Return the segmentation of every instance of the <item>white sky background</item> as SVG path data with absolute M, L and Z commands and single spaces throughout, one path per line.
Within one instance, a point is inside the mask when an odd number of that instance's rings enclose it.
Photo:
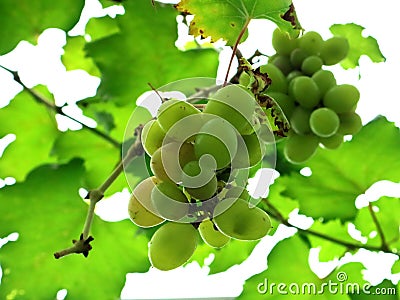
M 387 59 L 386 63 L 374 64 L 367 57 L 362 57 L 359 69 L 343 71 L 339 66 L 333 67 L 338 83 L 350 83 L 358 87 L 361 93 L 361 98 L 357 110 L 365 124 L 380 113 L 400 126 L 400 111 L 398 87 L 398 75 L 400 68 L 400 44 L 396 35 L 398 24 L 394 12 L 400 11 L 400 1 L 396 0 L 369 1 L 361 0 L 337 0 L 333 1 L 309 0 L 293 0 L 302 25 L 307 30 L 315 30 L 325 38 L 330 38 L 329 28 L 332 24 L 353 22 L 366 27 L 365 34 L 376 38 L 383 53 Z M 248 260 L 239 266 L 234 266 L 225 273 L 208 276 L 208 267 L 201 268 L 194 263 L 170 272 L 164 272 L 152 269 L 147 274 L 128 274 L 127 283 L 122 293 L 122 297 L 133 299 L 154 299 L 204 297 L 232 297 L 240 294 L 243 281 L 253 274 L 261 271 L 265 268 L 267 254 L 277 240 L 294 232 L 290 230 L 281 230 L 282 234 L 277 237 L 267 237 L 262 240 Z M 79 70 L 67 72 L 59 60 L 65 40 L 65 34 L 59 30 L 49 29 L 41 36 L 37 47 L 23 42 L 11 53 L 0 57 L 0 64 L 13 69 L 18 69 L 22 80 L 30 87 L 40 83 L 47 85 L 54 94 L 58 105 L 69 104 L 68 113 L 74 113 L 81 120 L 93 126 L 95 122 L 83 116 L 74 103 L 78 100 L 95 95 L 99 83 L 99 79 Z M 249 56 L 258 48 L 264 53 L 273 55 L 270 38 L 275 25 L 267 21 L 256 20 L 250 24 L 250 36 L 240 49 L 245 56 Z M 366 263 L 368 270 L 364 275 L 375 284 L 379 283 L 382 279 L 389 276 L 394 257 L 390 255 L 381 256 L 366 252 L 358 257 Z M 127 216 L 126 205 L 129 193 L 126 191 L 108 200 L 99 203 L 98 212 L 107 211 L 112 206 L 117 213 L 113 216 L 108 216 L 108 220 L 115 220 Z M 385 183 L 380 183 L 373 186 L 366 194 L 357 200 L 358 204 L 376 200 L 382 195 L 400 196 L 400 185 Z M 6 105 L 21 89 L 12 79 L 8 73 L 0 69 L 0 107 Z M 87 12 L 91 15 L 99 16 L 104 14 L 96 0 L 88 0 Z M 228 49 L 221 52 L 221 64 L 217 77 L 222 79 L 226 71 L 226 64 L 230 54 Z M 312 264 L 321 276 L 328 270 L 316 264 L 316 251 L 312 251 Z M 62 131 L 70 127 L 79 130 L 79 125 L 64 121 L 59 124 Z M 0 181 L 0 187 L 14 183 L 11 177 Z M 3 140 L 9 143 L 16 137 L 10 135 Z M 0 139 L 0 156 L 5 146 Z M 339 262 L 335 262 L 327 266 L 329 270 Z M 294 222 L 299 222 L 303 219 L 294 217 Z M 75 30 L 75 34 L 81 34 L 82 30 Z M 310 225 L 306 219 L 302 224 Z

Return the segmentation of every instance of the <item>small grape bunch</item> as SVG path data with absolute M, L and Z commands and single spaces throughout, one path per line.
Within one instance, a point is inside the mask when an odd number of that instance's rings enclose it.
M 227 244 L 231 239 L 248 240 L 258 240 L 269 232 L 271 224 L 268 214 L 259 208 L 249 204 L 250 197 L 246 189 L 249 168 L 259 163 L 265 155 L 265 125 L 253 95 L 238 85 L 229 85 L 221 88 L 203 105 L 194 105 L 186 101 L 171 99 L 162 103 L 155 118 L 144 125 L 141 136 L 143 148 L 150 157 L 150 167 L 154 176 L 145 179 L 136 186 L 129 201 L 128 212 L 133 223 L 144 228 L 160 225 L 150 240 L 148 253 L 151 265 L 160 270 L 171 270 L 187 262 L 193 254 L 200 238 L 211 247 L 220 248 Z
M 362 128 L 361 117 L 355 112 L 360 94 L 355 86 L 348 84 L 337 84 L 334 74 L 322 67 L 337 64 L 347 56 L 349 49 L 348 39 L 336 36 L 324 41 L 317 32 L 311 31 L 296 39 L 292 39 L 278 28 L 273 32 L 272 44 L 276 52 L 269 60 L 267 64 L 260 67 L 261 73 L 267 73 L 272 82 L 265 93 L 277 102 L 292 126 L 284 146 L 284 154 L 287 160 L 293 163 L 302 163 L 308 160 L 316 151 L 319 144 L 328 149 L 336 149 L 343 143 L 344 135 L 354 135 Z M 245 85 L 249 79 L 247 73 L 242 73 L 239 82 Z

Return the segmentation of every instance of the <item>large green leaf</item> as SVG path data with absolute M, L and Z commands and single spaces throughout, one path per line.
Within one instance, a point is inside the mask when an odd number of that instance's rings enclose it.
M 381 180 L 400 181 L 400 151 L 400 133 L 398 128 L 383 117 L 379 117 L 366 125 L 351 141 L 347 142 L 338 149 L 334 151 L 319 149 L 316 155 L 305 164 L 312 170 L 312 175 L 308 177 L 296 173 L 278 178 L 274 184 L 282 184 L 285 188 L 284 194 L 298 201 L 300 205 L 300 213 L 315 218 L 323 218 L 327 220 L 339 218 L 344 221 L 354 219 L 357 212 L 355 205 L 355 200 L 358 195 L 362 194 L 374 183 Z
M 82 160 L 74 160 L 66 165 L 46 165 L 34 170 L 27 178 L 25 182 L 0 189 L 0 213 L 1 217 L 0 236 L 4 236 L 13 232 L 19 232 L 19 239 L 15 242 L 10 242 L 0 249 L 0 259 L 4 273 L 0 287 L 0 299 L 7 299 L 13 295 L 15 299 L 54 299 L 57 291 L 64 288 L 68 290 L 68 299 L 117 299 L 124 284 L 126 272 L 145 272 L 149 267 L 147 256 L 147 248 L 148 238 L 144 235 L 136 235 L 138 229 L 128 220 L 116 223 L 107 223 L 95 217 L 92 233 L 95 239 L 92 243 L 93 248 L 87 259 L 80 255 L 72 255 L 56 260 L 53 256 L 54 252 L 70 246 L 72 238 L 78 238 L 81 231 L 86 213 L 87 206 L 78 195 L 84 173 Z
M 121 105 L 130 103 L 134 105 L 137 97 L 149 88 L 148 82 L 156 88 L 170 82 L 184 78 L 201 76 L 208 77 L 216 76 L 218 60 L 218 53 L 213 50 L 193 50 L 185 52 L 179 51 L 174 45 L 177 35 L 176 12 L 172 6 L 159 6 L 153 7 L 151 1 L 145 0 L 129 1 L 124 2 L 126 13 L 116 19 L 120 28 L 119 33 L 97 40 L 87 45 L 87 52 L 94 60 L 102 73 L 102 81 L 97 94 L 102 98 L 114 101 Z
M 0 41 L 0 55 L 4 54 L 10 51 L 23 39 L 36 44 L 37 37 L 47 28 L 59 28 L 66 31 L 70 30 L 78 22 L 85 0 L 67 1 L 37 0 L 33 1 L 27 0 L 20 0 L 16 1 L 10 0 L 2 0 L 0 3 L 0 11 L 2 12 L 0 20 L 0 26 L 2 34 Z
M 384 235 L 386 243 L 390 243 L 399 242 L 400 236 L 400 199 L 398 198 L 383 197 L 376 201 L 371 203 L 374 212 Z M 372 232 L 377 232 L 377 228 L 374 222 L 369 208 L 365 207 L 360 209 L 354 222 L 357 229 L 360 230 L 362 235 L 368 238 L 368 244 L 376 246 L 381 246 L 382 241 L 379 234 L 369 237 Z
M 211 37 L 212 42 L 221 39 L 227 41 L 227 44 L 233 46 L 237 40 L 241 32 L 251 19 L 267 19 L 273 21 L 281 28 L 295 35 L 294 27 L 299 27 L 299 23 L 293 24 L 283 18 L 290 9 L 292 2 L 291 0 L 267 0 L 263 1 L 245 0 L 224 0 L 220 1 L 200 0 L 182 0 L 175 6 L 178 10 L 184 13 L 194 14 L 194 18 L 191 22 L 189 31 L 193 36 Z M 295 18 L 294 10 L 291 17 Z M 297 23 L 297 20 L 292 21 Z
M 8 146 L 0 159 L 0 178 L 11 176 L 20 181 L 24 180 L 26 175 L 34 168 L 44 163 L 55 161 L 49 155 L 54 141 L 59 134 L 53 112 L 49 110 L 43 105 L 36 102 L 27 92 L 23 91 L 14 98 L 8 106 L 0 109 L 0 138 L 10 133 L 16 134 L 16 140 Z
M 363 34 L 364 27 L 353 23 L 346 24 L 335 24 L 330 27 L 331 32 L 336 36 L 342 36 L 346 38 L 349 42 L 350 48 L 347 57 L 340 63 L 345 69 L 354 68 L 359 65 L 359 60 L 362 55 L 366 55 L 370 58 L 372 62 L 383 62 L 386 60 L 380 50 L 376 39 L 370 36 L 366 37 Z
M 274 248 L 268 257 L 268 269 L 250 278 L 246 281 L 242 294 L 237 299 L 293 299 L 349 299 L 348 296 L 342 293 L 330 293 L 328 288 L 329 282 L 339 288 L 341 282 L 346 283 L 356 283 L 362 286 L 365 282 L 362 278 L 361 271 L 363 267 L 358 263 L 353 263 L 345 265 L 336 270 L 326 278 L 321 279 L 313 273 L 308 264 L 308 255 L 309 247 L 296 235 L 292 237 L 284 240 L 278 244 Z M 347 276 L 347 282 L 340 281 L 343 276 Z M 278 285 L 281 285 L 279 289 L 287 293 L 286 294 L 279 292 Z M 321 290 L 323 293 L 318 294 Z

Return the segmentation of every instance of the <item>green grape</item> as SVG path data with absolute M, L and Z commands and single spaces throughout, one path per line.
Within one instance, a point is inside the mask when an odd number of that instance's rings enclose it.
M 329 137 L 324 138 L 320 138 L 320 142 L 325 148 L 330 149 L 337 149 L 343 142 L 343 135 L 338 133 L 335 134 Z
M 315 55 L 311 55 L 304 60 L 301 66 L 301 69 L 303 73 L 309 76 L 313 75 L 316 72 L 321 69 L 323 64 L 322 60 L 319 56 Z
M 272 45 L 276 52 L 282 55 L 289 55 L 296 46 L 297 40 L 295 39 L 291 39 L 287 33 L 282 31 L 278 28 L 277 28 L 273 31 L 272 38 Z
M 194 148 L 196 156 L 199 160 L 203 155 L 210 154 L 215 160 L 217 169 L 223 168 L 229 165 L 237 151 L 237 139 L 235 130 L 228 121 L 220 118 L 216 118 L 209 121 L 200 129 L 200 133 L 196 135 Z
M 167 133 L 170 128 L 177 122 L 187 116 L 199 113 L 201 112 L 199 110 L 189 103 L 181 100 L 172 99 L 164 102 L 159 108 L 157 114 L 157 119 L 159 123 L 163 130 Z
M 208 102 L 204 110 L 204 113 L 216 115 L 226 120 L 234 126 L 238 130 L 240 134 L 249 134 L 247 126 L 251 121 L 256 107 L 256 103 L 253 96 L 247 91 L 241 87 L 236 85 L 228 85 L 218 90 Z
M 320 34 L 314 31 L 307 31 L 303 36 L 299 38 L 298 43 L 299 47 L 305 51 L 308 55 L 318 55 L 324 42 Z
M 237 153 L 232 162 L 232 167 L 239 168 L 248 168 L 254 166 L 262 160 L 265 154 L 265 145 L 263 141 L 259 137 L 257 133 L 252 133 L 254 134 L 242 136 L 243 142 L 238 143 L 238 148 Z
M 353 112 L 347 112 L 349 113 L 345 113 L 339 114 L 340 124 L 338 131 L 338 133 L 342 134 L 343 135 L 353 135 L 357 133 L 361 130 L 362 126 L 362 121 L 360 117 L 357 113 Z
M 188 201 L 186 197 L 182 191 L 174 184 L 167 182 L 159 182 L 153 189 L 151 193 L 151 200 L 153 204 L 159 215 L 166 219 L 174 221 L 180 220 L 188 214 Z
M 279 68 L 272 64 L 267 64 L 260 67 L 260 72 L 263 73 L 267 73 L 268 76 L 271 80 L 272 81 L 270 86 L 268 87 L 268 91 L 272 91 L 284 93 L 287 93 L 288 84 L 285 76 L 281 71 Z
M 273 59 L 272 64 L 274 64 L 277 68 L 281 70 L 281 71 L 284 75 L 285 76 L 290 73 L 293 69 L 293 67 L 290 62 L 290 60 L 288 56 L 279 55 Z
M 347 39 L 343 37 L 340 37 L 336 36 L 329 39 L 324 42 L 321 48 L 320 55 L 325 65 L 334 65 L 338 63 L 346 57 L 348 53 L 349 49 L 349 44 Z
M 258 240 L 265 236 L 271 228 L 271 222 L 267 213 L 259 208 L 255 207 L 250 208 L 248 202 L 242 199 L 237 199 L 231 206 L 227 208 L 224 202 L 220 202 L 215 208 L 214 212 L 216 216 L 213 221 L 217 227 L 222 233 L 235 239 L 244 240 Z
M 246 72 L 242 72 L 239 77 L 239 84 L 244 86 L 247 87 L 249 85 L 250 81 L 250 77 Z
M 321 69 L 313 74 L 311 78 L 314 80 L 318 87 L 320 91 L 322 97 L 325 95 L 328 90 L 335 86 L 336 86 L 336 80 L 333 73 L 331 71 L 327 70 L 323 70 Z
M 185 191 L 193 197 L 200 200 L 205 200 L 211 198 L 217 191 L 218 184 L 216 176 L 214 170 L 208 165 L 201 160 L 199 161 L 192 161 L 186 164 L 183 169 L 182 184 L 185 188 Z
M 181 144 L 180 143 L 172 142 L 164 145 L 156 151 L 154 153 L 150 161 L 150 166 L 153 173 L 156 177 L 162 181 L 167 181 L 177 183 L 180 181 L 182 173 L 182 167 L 190 161 L 195 159 L 194 149 L 193 145 L 189 143 L 185 143 Z
M 151 212 L 156 212 L 156 211 L 151 201 L 151 194 L 153 189 L 155 185 L 159 181 L 154 177 L 149 177 L 138 184 L 133 191 L 128 206 L 128 210 L 129 216 L 132 222 L 138 226 L 145 228 L 155 226 L 165 221 L 164 219 L 157 215 Z
M 329 137 L 335 134 L 338 130 L 340 122 L 338 115 L 332 110 L 328 108 L 324 107 L 323 108 L 319 108 L 315 110 L 311 113 L 310 120 L 310 126 L 313 133 L 320 137 Z
M 274 99 L 278 104 L 284 113 L 287 118 L 290 118 L 293 113 L 294 109 L 295 109 L 295 105 L 294 101 L 291 97 L 286 94 L 285 94 L 278 92 L 268 92 L 267 95 Z
M 320 92 L 317 85 L 310 77 L 306 76 L 300 76 L 293 79 L 291 87 L 294 99 L 298 101 L 301 106 L 311 109 L 318 105 L 321 97 Z
M 300 69 L 303 62 L 308 56 L 307 52 L 301 48 L 295 48 L 290 54 L 290 61 L 292 66 L 297 69 Z
M 147 154 L 151 156 L 156 150 L 162 146 L 163 141 L 165 137 L 165 133 L 159 124 L 157 120 L 151 120 L 145 124 L 142 130 L 141 138 L 143 147 Z
M 188 261 L 193 254 L 198 244 L 198 231 L 189 223 L 179 223 L 169 222 L 157 229 L 157 230 L 153 235 L 149 243 L 148 255 L 152 266 L 160 270 L 164 270 L 165 271 L 174 269 L 182 265 Z
M 292 129 L 298 134 L 302 135 L 307 134 L 311 132 L 310 124 L 309 122 L 311 114 L 311 111 L 301 106 L 297 106 L 294 110 L 290 119 L 290 124 Z
M 287 160 L 292 163 L 297 164 L 303 163 L 309 159 L 315 152 L 318 146 L 319 141 L 317 136 L 313 134 L 305 135 L 298 135 L 292 132 L 286 140 L 284 147 L 284 154 Z
M 354 106 L 356 105 L 360 97 L 360 94 L 358 90 L 355 86 L 347 84 L 338 85 L 333 87 L 327 91 L 323 98 L 323 105 L 333 110 L 338 113 L 344 113 L 352 111 Z
M 218 230 L 214 225 L 211 220 L 207 219 L 208 220 L 203 220 L 200 224 L 198 229 L 201 237 L 206 244 L 214 248 L 221 248 L 227 244 L 229 242 L 231 238 L 225 235 Z
M 293 71 L 289 73 L 286 77 L 287 80 L 289 84 L 290 84 L 290 83 L 293 79 L 297 77 L 305 75 L 300 71 L 298 70 L 293 70 Z M 288 89 L 289 91 L 289 88 Z

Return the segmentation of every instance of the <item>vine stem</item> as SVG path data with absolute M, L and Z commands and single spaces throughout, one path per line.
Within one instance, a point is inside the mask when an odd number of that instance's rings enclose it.
M 1 65 L 0 64 L 0 68 L 1 68 L 7 71 L 13 75 L 13 79 L 19 84 L 38 102 L 44 105 L 48 108 L 52 110 L 56 113 L 65 117 L 79 124 L 84 128 L 92 132 L 105 140 L 117 148 L 121 148 L 121 144 L 110 136 L 96 128 L 91 127 L 71 116 L 62 111 L 62 107 L 57 106 L 53 103 L 34 90 L 26 86 L 19 77 L 18 72 L 13 71 Z
M 341 240 L 310 229 L 303 229 L 293 224 L 289 223 L 288 219 L 284 218 L 277 208 L 266 198 L 262 199 L 264 201 L 271 211 L 267 211 L 270 216 L 284 225 L 288 227 L 296 228 L 300 232 L 306 234 L 315 236 L 331 242 L 336 244 L 341 245 L 351 250 L 358 249 L 364 249 L 374 251 L 381 251 L 387 253 L 394 254 L 400 257 L 400 253 L 395 252 L 391 251 L 387 245 L 379 247 L 368 245 L 361 244 L 357 243 L 353 243 Z
M 375 225 L 377 229 L 377 231 L 380 237 L 381 241 L 381 249 L 386 249 L 384 250 L 390 251 L 388 244 L 387 244 L 385 236 L 383 230 L 379 221 L 377 218 L 376 213 L 374 212 L 372 203 L 369 203 L 368 205 L 368 209 Z
M 229 73 L 233 62 L 234 57 L 236 56 L 236 51 L 237 53 L 238 46 L 243 36 L 246 31 L 251 19 L 247 19 L 243 27 L 240 32 L 238 37 L 232 49 L 232 55 L 231 55 L 227 71 L 225 77 L 224 81 L 223 86 L 226 86 L 228 82 Z

